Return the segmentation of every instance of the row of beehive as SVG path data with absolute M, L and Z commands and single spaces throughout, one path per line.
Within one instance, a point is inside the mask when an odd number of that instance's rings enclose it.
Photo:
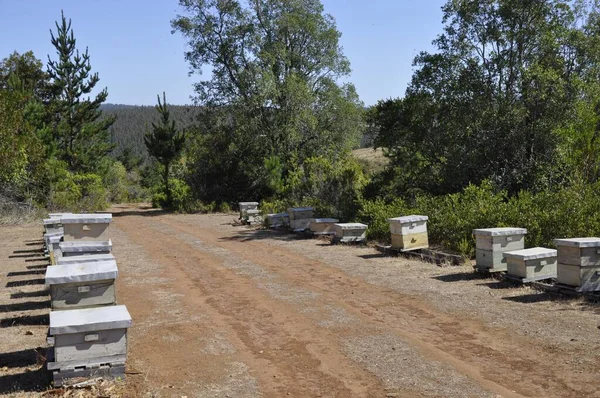
M 600 291 L 600 238 L 586 238 L 554 239 L 558 250 L 540 247 L 525 249 L 525 236 L 527 232 L 525 228 L 488 228 L 473 230 L 476 242 L 476 269 L 491 272 L 507 272 L 507 277 L 524 282 L 528 282 L 551 279 L 556 279 L 557 284 L 579 292 L 592 291 Z M 314 234 L 328 234 L 333 232 L 340 241 L 364 241 L 367 226 L 363 224 L 338 224 L 336 219 L 313 219 L 313 208 L 288 208 L 288 213 L 270 214 L 266 218 L 270 226 L 278 226 L 289 225 L 292 230 L 310 229 Z M 417 250 L 428 247 L 427 216 L 417 215 L 389 218 L 392 248 L 403 251 Z
M 67 380 L 76 377 L 124 377 L 127 348 L 127 329 L 131 326 L 132 320 L 125 306 L 116 304 L 115 280 L 118 275 L 117 263 L 111 253 L 112 243 L 109 238 L 109 226 L 113 216 L 109 214 L 84 214 L 58 213 L 43 221 L 46 231 L 44 237 L 51 264 L 46 270 L 45 281 L 50 288 L 51 308 L 48 338 L 49 349 L 47 368 L 52 374 L 55 385 L 61 385 Z
M 287 213 L 283 213 L 267 214 L 266 219 L 267 226 L 274 228 L 281 227 L 289 227 L 292 231 L 301 232 L 308 230 L 314 235 L 333 235 L 336 241 L 345 242 L 364 242 L 366 238 L 367 225 L 360 223 L 340 223 L 338 219 L 332 218 L 314 218 L 314 208 L 310 207 L 296 207 L 288 209 Z

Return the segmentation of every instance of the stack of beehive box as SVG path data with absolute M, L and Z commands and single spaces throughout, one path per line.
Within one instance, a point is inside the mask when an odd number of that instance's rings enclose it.
M 334 225 L 335 231 L 335 240 L 339 242 L 345 242 L 343 243 L 354 242 L 362 242 L 366 240 L 366 235 L 367 225 L 360 223 L 338 223 Z
M 267 226 L 273 228 L 275 228 L 289 226 L 290 220 L 289 222 L 289 217 L 288 213 L 275 213 L 273 214 L 267 214 L 266 217 Z
M 428 217 L 421 215 L 410 215 L 401 217 L 391 218 L 387 220 L 390 225 L 392 248 L 401 251 L 408 251 L 427 248 L 429 247 L 428 240 L 427 225 Z
M 476 229 L 472 231 L 476 239 L 476 267 L 478 271 L 495 272 L 500 272 L 507 271 L 507 262 L 504 253 L 514 251 L 523 250 L 525 245 L 525 237 L 527 230 L 522 228 L 503 227 L 505 228 L 496 228 Z
M 555 239 L 554 242 L 557 247 L 558 256 L 557 273 L 557 284 L 562 287 L 579 292 L 591 292 L 600 291 L 600 238 L 594 237 L 587 237 L 583 238 L 561 239 Z
M 49 346 L 47 368 L 51 372 L 55 386 L 60 386 L 70 379 L 77 378 L 109 378 L 124 377 L 127 348 L 127 330 L 133 322 L 125 306 L 116 304 L 115 281 L 118 275 L 117 264 L 112 254 L 87 249 L 66 252 L 64 257 L 57 257 L 57 264 L 47 268 L 45 278 L 46 285 L 50 286 L 51 308 L 48 341 Z M 90 244 L 104 243 L 111 245 L 108 235 L 108 227 L 112 215 L 100 214 L 63 215 L 62 222 L 65 232 L 65 243 L 82 243 L 81 247 Z M 66 247 L 61 242 L 61 252 Z M 68 256 L 72 253 L 81 255 Z
M 263 220 L 258 207 L 260 203 L 256 202 L 239 202 L 240 220 L 243 222 L 251 225 L 262 224 Z
M 310 224 L 313 219 L 314 209 L 311 207 L 300 207 L 296 208 L 289 208 L 288 211 L 290 227 L 294 232 L 300 232 L 305 230 L 309 228 Z
M 317 218 L 311 220 L 309 226 L 310 231 L 315 235 L 335 235 L 335 224 L 339 222 L 339 219 L 329 218 Z
M 108 231 L 112 218 L 112 214 L 70 214 L 61 216 L 61 221 L 64 231 L 64 236 L 63 241 L 59 245 L 59 252 L 55 253 L 55 257 L 66 256 L 64 257 L 90 254 L 109 254 L 112 250 L 112 243 L 109 237 Z
M 539 247 L 514 251 L 504 252 L 502 256 L 506 259 L 507 271 L 507 277 L 524 283 L 543 280 L 556 278 L 557 274 L 557 250 Z

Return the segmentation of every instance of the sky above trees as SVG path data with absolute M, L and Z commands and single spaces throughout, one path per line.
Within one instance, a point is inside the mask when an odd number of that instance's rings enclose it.
M 31 50 L 46 64 L 48 54 L 53 54 L 49 30 L 54 28 L 54 22 L 59 19 L 61 8 L 72 21 L 79 48 L 88 47 L 94 69 L 100 76 L 99 87 L 109 87 L 109 103 L 154 105 L 157 92 L 166 91 L 169 95 L 169 102 L 175 104 L 188 104 L 193 91 L 192 83 L 210 75 L 188 77 L 188 63 L 184 60 L 185 41 L 180 33 L 171 34 L 170 21 L 182 12 L 176 0 L 147 1 L 143 0 L 84 2 L 77 0 L 54 0 L 50 2 L 23 2 L 0 0 L 0 44 L 0 58 L 4 58 L 15 50 L 21 53 Z M 431 42 L 442 31 L 441 10 L 444 0 L 411 1 L 407 0 L 374 0 L 367 2 L 356 0 L 323 0 L 325 11 L 332 14 L 342 35 L 341 44 L 351 64 L 352 74 L 346 79 L 354 83 L 362 101 L 368 106 L 380 99 L 403 96 L 413 72 L 412 61 L 419 51 L 432 49 Z

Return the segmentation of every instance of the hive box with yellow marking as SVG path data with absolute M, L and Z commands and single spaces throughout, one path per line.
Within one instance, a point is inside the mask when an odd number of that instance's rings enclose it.
M 392 244 L 392 248 L 403 251 L 407 251 L 421 249 L 429 247 L 428 242 L 427 225 L 428 217 L 420 215 L 410 215 L 401 217 L 391 218 L 387 220 L 390 226 Z

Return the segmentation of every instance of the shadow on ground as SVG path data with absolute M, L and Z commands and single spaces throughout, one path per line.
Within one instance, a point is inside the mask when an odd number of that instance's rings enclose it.
M 221 238 L 220 241 L 229 241 L 244 242 L 256 240 L 263 240 L 270 239 L 284 241 L 292 241 L 300 239 L 310 239 L 310 237 L 300 234 L 290 233 L 286 231 L 259 229 L 246 229 L 243 227 L 239 227 L 239 231 L 236 231 L 235 235 L 229 237 Z
M 465 272 L 452 274 L 440 275 L 431 278 L 444 282 L 455 282 L 477 280 L 489 280 L 491 276 L 473 271 Z
M 22 292 L 12 293 L 10 296 L 11 299 L 32 298 L 35 297 L 44 297 L 49 295 L 50 294 L 49 290 L 39 290 L 41 291 L 26 292 Z
M 47 370 L 43 367 L 36 370 L 27 371 L 17 374 L 0 376 L 0 394 L 8 394 L 18 392 L 41 392 L 47 390 L 50 384 L 50 376 Z
M 0 313 L 3 312 L 29 311 L 33 310 L 46 309 L 50 308 L 50 301 L 48 300 L 46 301 L 33 301 L 18 303 L 8 304 L 4 304 L 0 305 Z
M 39 347 L 37 348 L 5 353 L 0 353 L 0 366 L 4 367 L 13 368 L 17 368 L 43 364 L 45 360 L 46 353 L 46 349 Z
M 43 285 L 45 284 L 45 280 L 44 278 L 40 278 L 38 279 L 32 279 L 16 281 L 10 281 L 6 283 L 6 288 L 13 287 L 19 287 L 31 285 Z
M 0 320 L 0 327 L 11 327 L 22 326 L 45 325 L 49 325 L 49 314 L 43 314 L 45 315 L 40 315 L 22 316 L 4 319 Z
M 45 274 L 45 269 L 38 269 L 34 270 L 22 271 L 17 271 L 9 272 L 6 277 L 23 276 L 34 275 L 38 275 Z

